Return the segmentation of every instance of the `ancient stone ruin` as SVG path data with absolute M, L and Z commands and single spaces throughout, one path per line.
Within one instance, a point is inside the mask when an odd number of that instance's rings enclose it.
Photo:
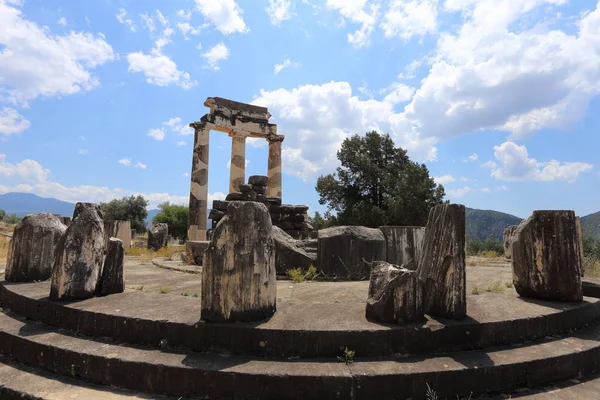
M 522 296 L 546 300 L 565 301 L 579 301 L 583 300 L 581 276 L 581 255 L 578 230 L 574 211 L 543 211 L 539 210 L 520 224 L 514 234 L 516 238 L 513 243 L 512 252 L 513 282 L 516 291 Z
M 340 226 L 318 230 L 318 267 L 326 276 L 339 279 L 366 279 L 370 274 L 372 261 L 386 260 L 386 241 L 383 233 L 379 229 L 360 226 Z
M 130 248 L 132 241 L 132 234 L 131 225 L 130 221 L 120 220 L 104 220 L 105 237 L 105 241 L 108 245 L 110 238 L 115 238 L 120 239 L 124 248 Z
M 97 294 L 104 295 L 118 293 L 122 293 L 125 288 L 123 268 L 124 268 L 124 260 L 125 252 L 123 244 L 121 240 L 111 236 L 107 245 L 107 253 L 104 262 L 101 277 L 97 286 Z
M 245 142 L 248 137 L 266 139 L 269 143 L 268 170 L 268 180 L 265 195 L 272 197 L 281 197 L 281 144 L 285 137 L 277 134 L 277 126 L 268 122 L 270 115 L 267 108 L 238 102 L 216 97 L 209 97 L 203 105 L 210 108 L 210 112 L 202 117 L 200 121 L 189 124 L 195 131 L 190 194 L 188 240 L 193 241 L 202 241 L 207 239 L 206 233 L 207 227 L 209 145 L 209 134 L 210 130 L 222 131 L 232 137 L 232 147 L 229 192 L 240 192 L 240 185 L 244 183 L 245 177 Z
M 21 282 L 43 281 L 50 278 L 54 261 L 55 251 L 60 239 L 67 229 L 60 219 L 52 214 L 44 213 L 26 215 L 21 222 L 16 226 L 10 243 L 5 274 L 6 281 Z
M 57 246 L 52 274 L 50 300 L 61 300 L 89 298 L 94 296 L 102 271 L 105 250 L 104 235 L 104 226 L 99 209 L 96 205 L 89 203 L 77 203 L 74 214 L 73 221 L 59 241 Z
M 415 262 L 411 264 L 416 270 L 418 261 L 421 255 L 421 250 L 423 246 L 423 241 L 425 234 L 425 227 L 401 226 L 382 226 L 378 228 L 384 233 L 386 241 L 386 258 L 387 262 L 397 265 L 407 264 L 412 260 Z
M 503 232 L 504 254 L 506 259 L 512 259 L 512 247 L 513 243 L 516 238 L 515 233 L 519 225 L 511 225 L 506 228 Z
M 268 178 L 265 176 L 250 176 L 247 184 L 241 185 L 240 192 L 235 192 L 229 193 L 224 201 L 220 200 L 214 200 L 212 208 L 209 214 L 209 218 L 212 219 L 212 229 L 214 229 L 225 214 L 228 205 L 230 201 L 255 201 L 265 204 L 269 210 L 270 217 L 273 225 L 278 227 L 291 236 L 298 239 L 306 238 L 313 228 L 308 222 L 308 206 L 300 205 L 282 205 L 280 197 L 265 196 L 259 193 L 265 191 Z
M 425 234 L 418 272 L 423 284 L 423 307 L 425 312 L 432 315 L 455 319 L 463 319 L 466 315 L 466 276 L 465 253 L 465 205 L 453 204 L 444 204 L 433 207 L 430 211 Z
M 276 287 L 275 250 L 272 234 L 272 224 L 266 205 L 256 202 L 232 201 L 228 206 L 226 214 L 216 228 L 210 244 L 204 255 L 204 262 L 202 276 L 202 287 L 201 318 L 206 321 L 221 322 L 250 321 L 261 320 L 272 316 L 276 309 Z
M 153 225 L 148 231 L 147 248 L 157 251 L 161 248 L 166 247 L 168 240 L 168 225 L 165 223 L 158 223 Z

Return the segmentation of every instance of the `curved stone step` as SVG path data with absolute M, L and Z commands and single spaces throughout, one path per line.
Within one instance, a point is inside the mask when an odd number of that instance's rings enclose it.
M 3 306 L 18 314 L 60 328 L 93 337 L 109 337 L 117 341 L 141 345 L 158 346 L 164 338 L 173 346 L 198 351 L 222 352 L 235 354 L 268 357 L 336 357 L 344 346 L 353 349 L 360 355 L 376 357 L 397 354 L 425 354 L 433 352 L 466 350 L 524 342 L 582 327 L 600 319 L 600 299 L 588 298 L 578 304 L 544 302 L 519 298 L 515 293 L 498 294 L 492 293 L 467 297 L 470 305 L 469 318 L 462 321 L 448 321 L 430 318 L 426 323 L 406 326 L 380 324 L 367 321 L 364 316 L 364 300 L 347 288 L 366 286 L 364 282 L 338 283 L 308 283 L 296 285 L 290 290 L 287 283 L 281 284 L 290 293 L 293 289 L 295 296 L 278 303 L 278 313 L 268 321 L 230 324 L 205 323 L 198 320 L 200 313 L 200 298 L 133 291 L 75 302 L 55 302 L 47 300 L 48 282 L 37 283 L 15 284 L 4 283 L 0 288 L 0 292 Z
M 426 357 L 414 356 L 402 358 L 372 359 L 358 359 L 348 365 L 333 359 L 281 360 L 152 349 L 118 345 L 103 341 L 74 336 L 4 312 L 0 317 L 0 352 L 9 358 L 61 375 L 79 378 L 90 382 L 150 393 L 206 398 L 267 399 L 386 399 L 423 398 L 428 383 L 442 398 L 481 393 L 489 390 L 505 392 L 520 386 L 534 387 L 591 373 L 600 364 L 600 326 L 596 325 L 585 328 L 567 337 L 548 339 L 542 342 L 522 346 L 450 353 Z
M 151 395 L 93 384 L 89 384 L 76 379 L 64 377 L 29 367 L 22 364 L 9 361 L 4 357 L 0 357 L 0 400 L 59 400 L 70 399 L 103 400 L 150 399 L 175 400 L 175 397 Z

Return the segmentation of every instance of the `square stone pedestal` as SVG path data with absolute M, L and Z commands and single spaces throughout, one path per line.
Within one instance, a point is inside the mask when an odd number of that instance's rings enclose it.
M 208 247 L 211 241 L 186 241 L 186 253 L 188 257 L 189 262 L 193 263 L 195 265 L 202 265 L 203 258 L 204 252 Z

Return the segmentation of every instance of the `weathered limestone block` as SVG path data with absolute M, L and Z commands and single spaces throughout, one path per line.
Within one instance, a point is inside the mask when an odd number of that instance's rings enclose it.
M 423 284 L 423 307 L 425 313 L 442 317 L 456 319 L 463 319 L 466 315 L 466 277 L 465 254 L 465 205 L 453 204 L 442 204 L 434 207 L 430 210 L 423 245 L 418 272 Z
M 232 202 L 228 205 L 227 214 L 215 229 L 210 245 L 204 254 L 202 277 L 202 303 L 201 318 L 206 321 L 225 322 L 262 320 L 271 316 L 276 311 L 276 288 L 275 247 L 272 235 L 272 225 L 267 208 L 263 203 L 249 202 Z
M 414 267 L 414 262 L 410 261 L 407 265 L 401 266 L 394 265 L 384 261 L 375 261 L 372 265 L 366 311 L 366 318 L 373 321 L 403 324 L 421 320 L 424 316 L 422 302 L 422 284 Z
M 267 186 L 268 182 L 268 178 L 267 176 L 253 175 L 249 177 L 248 182 L 249 185 L 264 186 L 262 187 Z
M 580 217 L 576 217 L 576 226 L 578 238 L 579 253 L 579 257 L 581 261 L 581 275 L 583 278 L 584 274 L 583 260 L 584 255 L 583 250 L 584 252 L 583 241 L 583 234 L 581 224 Z
M 302 247 L 302 243 L 291 236 L 278 227 L 277 226 L 273 226 L 272 234 L 275 246 L 275 257 L 276 273 L 279 275 L 285 275 L 289 269 L 299 268 L 306 270 L 312 265 L 316 265 L 316 256 L 308 254 Z
M 88 207 L 80 211 L 58 243 L 55 261 L 52 271 L 52 276 L 50 296 L 50 300 L 75 299 L 80 299 L 93 297 L 101 275 L 103 263 L 105 246 L 104 239 L 104 224 L 95 207 Z
M 394 296 L 394 313 L 397 324 L 404 324 L 419 321 L 424 319 L 423 299 L 423 285 L 414 266 L 412 261 L 400 268 L 399 276 L 397 275 Z
M 508 260 L 512 258 L 512 246 L 515 239 L 515 231 L 517 230 L 518 226 L 519 225 L 511 225 L 506 228 L 503 233 L 504 250 L 505 256 Z
M 100 206 L 98 204 L 94 203 L 82 202 L 78 202 L 75 207 L 72 219 L 73 220 L 81 213 L 85 211 L 85 210 L 92 209 L 97 213 L 101 220 L 103 217 Z
M 124 248 L 130 248 L 132 240 L 131 231 L 131 225 L 130 221 L 124 220 L 104 220 L 105 238 L 105 242 L 108 247 L 110 238 L 117 238 L 121 240 Z
M 581 301 L 583 297 L 581 278 L 581 260 L 575 215 L 573 211 L 558 210 L 554 211 L 546 210 L 542 211 L 534 211 L 533 215 L 519 225 L 515 233 L 516 239 L 513 244 L 512 253 L 513 281 L 516 290 L 521 296 L 554 301 Z
M 106 257 L 105 258 L 100 281 L 98 285 L 97 294 L 104 295 L 124 292 L 125 287 L 124 282 L 123 266 L 124 264 L 124 247 L 122 241 L 112 236 L 108 241 Z
M 153 225 L 148 231 L 147 248 L 152 249 L 156 251 L 162 248 L 167 246 L 168 236 L 168 225 L 165 223 L 159 223 Z
M 383 226 L 379 228 L 384 234 L 386 241 L 386 256 L 388 262 L 397 265 L 402 265 L 407 263 L 411 260 L 415 260 L 413 264 L 417 268 L 418 261 L 421 255 L 421 250 L 425 233 L 425 227 L 401 226 Z
M 54 261 L 55 250 L 61 237 L 65 232 L 67 228 L 57 216 L 47 213 L 26 215 L 15 228 L 10 242 L 5 273 L 5 281 L 22 282 L 42 281 L 50 278 Z
M 211 241 L 186 241 L 186 253 L 188 261 L 189 262 L 195 265 L 203 265 L 203 261 L 204 253 L 208 247 Z
M 67 216 L 63 216 L 62 219 L 63 224 L 67 226 L 69 226 L 72 220 L 72 218 Z
M 369 228 L 361 226 L 340 226 L 319 230 L 318 235 L 318 266 L 325 275 L 345 279 L 364 279 L 370 276 L 370 262 L 375 261 L 386 261 L 386 243 L 384 235 L 379 229 Z M 281 223 L 280 227 L 285 230 L 285 223 Z
M 383 261 L 374 261 L 371 267 L 369 288 L 366 306 L 366 318 L 369 320 L 391 323 L 395 323 L 396 321 L 394 310 L 394 298 L 396 279 L 400 272 L 399 267 Z

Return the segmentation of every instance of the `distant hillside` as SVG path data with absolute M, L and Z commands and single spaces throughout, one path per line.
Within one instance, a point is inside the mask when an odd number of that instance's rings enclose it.
M 584 236 L 591 236 L 595 237 L 600 238 L 600 211 L 595 213 L 591 214 L 581 218 L 581 225 Z
M 152 225 L 152 220 L 156 214 L 160 213 L 160 209 L 150 209 L 152 210 L 148 210 L 148 215 L 146 219 L 145 220 L 146 225 L 149 227 Z
M 491 235 L 499 240 L 503 240 L 503 232 L 505 228 L 511 225 L 518 225 L 522 220 L 521 218 L 505 213 L 489 210 L 483 210 L 466 208 L 466 233 L 468 238 L 485 240 Z
M 29 193 L 8 193 L 0 195 L 0 209 L 4 209 L 8 215 L 14 213 L 19 216 L 23 216 L 32 213 L 48 212 L 65 216 L 71 216 L 74 210 L 75 204 L 58 200 L 53 198 L 45 198 Z

